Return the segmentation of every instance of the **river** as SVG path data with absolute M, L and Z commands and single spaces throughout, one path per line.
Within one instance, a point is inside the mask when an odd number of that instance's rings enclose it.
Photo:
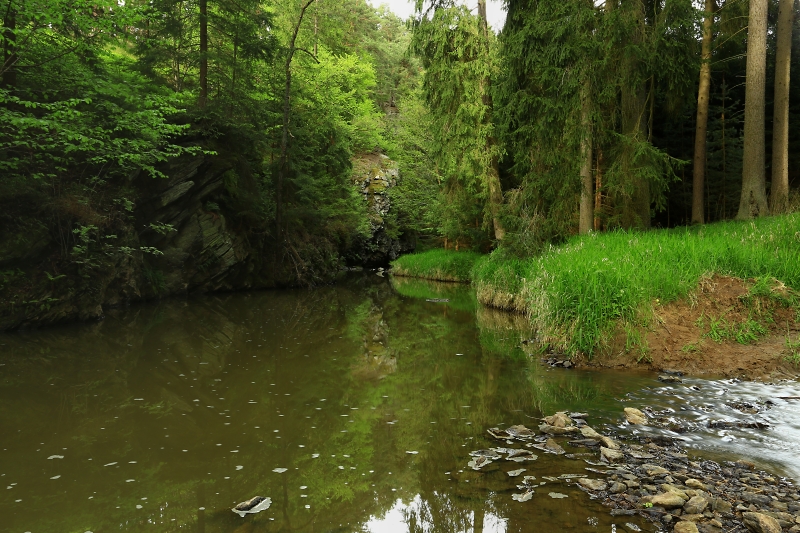
M 562 410 L 589 412 L 588 422 L 600 431 L 632 435 L 620 419 L 623 406 L 650 406 L 682 421 L 686 433 L 642 429 L 685 439 L 692 452 L 720 460 L 744 458 L 780 474 L 800 479 L 800 415 L 797 402 L 778 398 L 800 396 L 797 382 L 771 385 L 694 379 L 668 386 L 655 380 L 656 374 L 552 369 L 525 353 L 519 341 L 531 337 L 523 318 L 479 308 L 467 287 L 358 274 L 333 287 L 214 295 L 161 301 L 114 311 L 101 322 L 0 335 L 0 532 L 33 533 L 130 531 L 257 532 L 456 532 L 611 531 L 619 527 L 656 531 L 639 517 L 610 517 L 608 510 L 559 475 L 584 473 L 585 461 L 542 453 L 536 461 L 475 471 L 467 467 L 470 451 L 495 445 L 485 429 L 520 424 L 536 427 L 540 416 Z M 506 472 L 519 467 L 542 482 L 531 502 L 514 502 L 515 482 Z M 233 505 L 257 495 L 271 497 L 271 508 L 242 518 L 230 511 Z M 770 429 L 708 429 L 709 420 L 757 420 L 770 424 Z

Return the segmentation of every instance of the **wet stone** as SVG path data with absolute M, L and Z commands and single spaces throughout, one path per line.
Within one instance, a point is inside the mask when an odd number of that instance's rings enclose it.
M 685 502 L 680 496 L 671 492 L 666 493 L 660 493 L 653 496 L 647 496 L 641 499 L 645 503 L 652 503 L 653 506 L 660 506 L 666 509 L 678 508 L 683 506 Z
M 601 480 L 585 478 L 578 479 L 578 483 L 580 486 L 593 491 L 602 491 L 607 489 L 607 483 Z
M 619 462 L 624 459 L 624 454 L 620 451 L 604 447 L 601 447 L 601 460 L 611 463 Z
M 702 513 L 708 505 L 708 500 L 701 496 L 694 496 L 685 504 L 683 508 L 685 512 L 691 514 Z
M 618 494 L 622 493 L 626 491 L 628 487 L 624 484 L 619 482 L 613 482 L 610 486 L 609 488 L 610 492 L 614 494 Z
M 743 522 L 749 531 L 756 533 L 781 533 L 781 527 L 777 520 L 764 514 L 752 512 L 745 512 L 742 516 Z
M 681 521 L 676 524 L 674 528 L 674 533 L 699 533 L 697 525 L 692 522 Z

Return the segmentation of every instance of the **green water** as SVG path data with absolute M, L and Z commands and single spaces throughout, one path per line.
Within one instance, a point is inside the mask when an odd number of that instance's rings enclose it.
M 253 532 L 292 531 L 457 532 L 610 531 L 613 523 L 634 522 L 648 532 L 654 528 L 637 518 L 612 518 L 605 508 L 565 481 L 545 481 L 531 501 L 520 503 L 510 497 L 519 491 L 506 471 L 523 468 L 536 477 L 586 473 L 584 461 L 541 454 L 537 462 L 495 464 L 484 473 L 467 469 L 470 451 L 496 445 L 486 434 L 487 427 L 517 424 L 538 425 L 537 418 L 556 409 L 591 410 L 590 423 L 600 429 L 621 412 L 619 397 L 653 383 L 652 376 L 550 370 L 520 350 L 520 339 L 529 335 L 521 318 L 476 308 L 469 288 L 387 280 L 374 275 L 358 275 L 335 287 L 209 296 L 153 303 L 111 313 L 103 322 L 0 335 L 0 531 L 23 533 L 137 531 Z M 229 508 L 255 495 L 272 497 L 271 508 L 241 519 Z M 450 302 L 427 302 L 424 298 L 450 298 Z

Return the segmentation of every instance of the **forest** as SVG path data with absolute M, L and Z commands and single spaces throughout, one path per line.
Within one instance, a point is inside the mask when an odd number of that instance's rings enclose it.
M 789 75 L 800 59 L 794 1 L 609 0 L 605 2 L 509 0 L 503 29 L 488 26 L 485 1 L 416 0 L 416 14 L 405 21 L 362 0 L 4 0 L 0 102 L 0 283 L 5 328 L 71 301 L 80 309 L 186 291 L 325 283 L 342 266 L 379 266 L 418 246 L 488 251 L 499 248 L 516 257 L 530 257 L 581 232 L 672 227 L 785 213 L 798 207 L 800 77 Z M 388 164 L 397 170 L 385 181 L 362 180 Z M 187 234 L 188 219 L 199 228 Z

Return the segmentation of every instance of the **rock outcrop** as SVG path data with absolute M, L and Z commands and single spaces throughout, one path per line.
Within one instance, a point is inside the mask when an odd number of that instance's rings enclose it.
M 383 154 L 365 154 L 356 159 L 353 165 L 353 183 L 366 203 L 370 227 L 368 236 L 357 239 L 349 251 L 347 259 L 349 264 L 371 267 L 386 266 L 403 253 L 413 251 L 415 244 L 413 237 L 402 233 L 396 222 L 393 211 L 390 192 L 397 184 L 400 173 L 397 163 Z

